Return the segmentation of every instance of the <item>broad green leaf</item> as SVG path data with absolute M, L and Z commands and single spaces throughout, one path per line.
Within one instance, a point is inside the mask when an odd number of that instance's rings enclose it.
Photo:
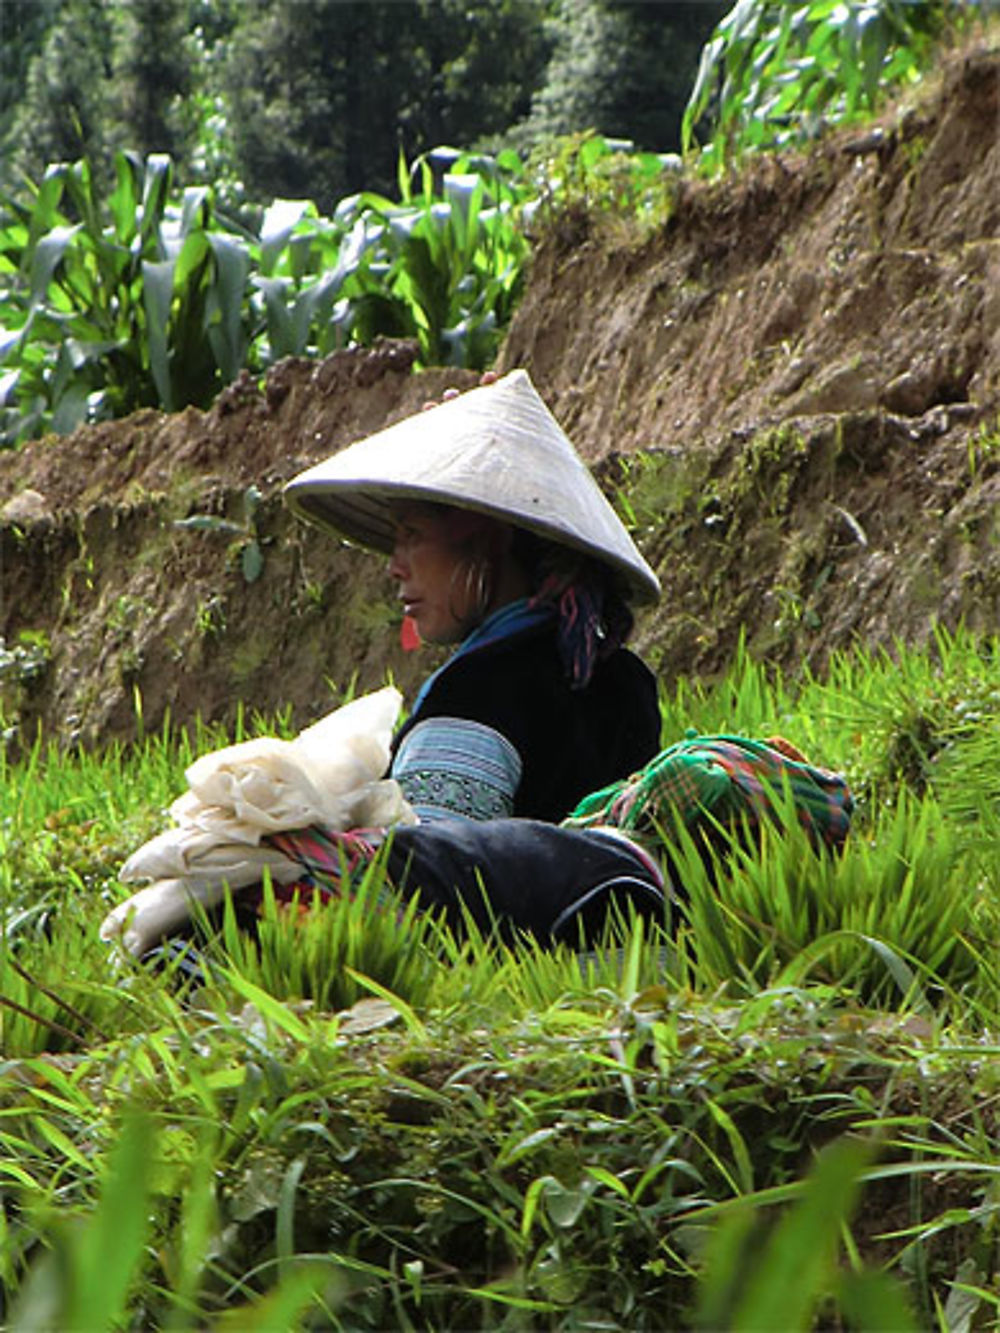
M 180 234 L 185 239 L 192 231 L 205 229 L 209 221 L 209 192 L 206 186 L 192 186 L 184 189 L 182 194 L 180 220 Z
M 42 1115 L 35 1118 L 34 1124 L 40 1136 L 48 1141 L 50 1145 L 75 1165 L 87 1171 L 91 1169 L 92 1163 L 80 1149 L 54 1121 Z
M 811 1326 L 810 1315 L 823 1295 L 834 1271 L 836 1251 L 841 1229 L 851 1214 L 858 1191 L 860 1174 L 869 1153 L 866 1145 L 842 1139 L 820 1155 L 800 1199 L 776 1226 L 762 1255 L 749 1274 L 730 1327 L 737 1333 L 780 1328 L 805 1329 Z
M 735 1161 L 736 1170 L 735 1174 L 741 1191 L 748 1194 L 754 1190 L 753 1165 L 744 1139 L 732 1117 L 715 1100 L 707 1099 L 706 1104 L 711 1116 L 722 1129 L 728 1139 Z
M 339 1283 L 326 1266 L 311 1261 L 301 1268 L 290 1269 L 272 1290 L 251 1304 L 246 1304 L 225 1310 L 213 1322 L 213 1328 L 219 1333 L 273 1333 L 278 1329 L 290 1331 L 309 1326 L 303 1323 L 303 1317 L 311 1303 L 321 1300 L 325 1309 L 332 1295 L 345 1300 L 350 1293 L 350 1286 L 347 1282 Z
M 265 211 L 260 230 L 260 262 L 263 275 L 267 276 L 271 274 L 280 251 L 285 247 L 295 227 L 311 207 L 307 200 L 275 199 Z
M 163 410 L 170 412 L 177 410 L 170 371 L 169 350 L 169 331 L 174 281 L 174 260 L 165 260 L 156 262 L 142 261 L 143 285 L 143 302 L 146 320 L 146 334 L 150 368 Z
M 207 273 L 211 248 L 207 234 L 201 230 L 184 232 L 184 240 L 177 258 L 174 274 L 174 289 L 180 299 L 190 304 L 194 295 L 192 288 L 207 286 Z
M 299 341 L 294 321 L 288 306 L 288 296 L 292 289 L 290 279 L 256 276 L 251 279 L 251 285 L 263 294 L 268 342 L 272 359 L 301 353 L 305 349 Z
M 548 1177 L 543 1192 L 545 1209 L 554 1224 L 563 1229 L 574 1227 L 577 1223 L 593 1192 L 593 1182 L 587 1182 L 575 1187 L 567 1187 L 554 1177 Z
M 57 164 L 47 168 L 40 186 L 35 197 L 29 217 L 30 232 L 29 243 L 29 250 L 34 247 L 42 236 L 67 220 L 58 210 L 64 192 L 67 169 L 65 164 Z
M 245 341 L 243 331 L 243 305 L 249 266 L 249 258 L 244 244 L 236 238 L 215 232 L 208 232 L 208 238 L 215 260 L 215 273 L 208 298 L 209 336 L 224 381 L 233 381 L 245 364 Z
M 99 215 L 98 201 L 94 198 L 93 176 L 90 164 L 86 157 L 69 165 L 65 178 L 65 188 L 74 212 L 82 218 L 82 229 L 94 242 L 100 237 L 101 225 Z
M 157 237 L 164 220 L 173 176 L 173 165 L 169 155 L 154 153 L 147 156 L 145 164 L 142 197 L 140 234 L 144 241 Z
M 33 252 L 30 274 L 30 297 L 32 304 L 38 304 L 45 299 L 54 273 L 81 230 L 81 224 L 55 227 L 39 241 Z
M 305 1157 L 299 1156 L 290 1162 L 282 1180 L 277 1201 L 275 1229 L 275 1247 L 281 1275 L 286 1277 L 290 1272 L 295 1252 L 294 1239 L 294 1221 L 296 1194 L 299 1184 L 307 1163 Z
M 264 567 L 264 558 L 259 543 L 255 540 L 251 540 L 243 546 L 241 554 L 241 569 L 244 580 L 248 583 L 253 583 L 260 577 Z
M 270 1022 L 296 1040 L 307 1041 L 309 1037 L 309 1030 L 287 1005 L 276 999 L 258 986 L 233 971 L 228 971 L 227 979 L 237 992 L 252 1003 L 266 1022 Z
M 545 1143 L 558 1136 L 559 1130 L 555 1127 L 549 1126 L 534 1130 L 519 1138 L 509 1146 L 505 1145 L 497 1157 L 496 1164 L 498 1169 L 507 1167 L 533 1152 L 540 1144 Z
M 86 1222 L 73 1251 L 74 1275 L 67 1327 L 86 1329 L 108 1328 L 117 1325 L 125 1311 L 126 1296 L 144 1253 L 148 1224 L 148 1185 L 154 1138 L 151 1120 L 135 1114 L 126 1120 L 106 1164 L 99 1208 Z
M 135 154 L 123 153 L 116 154 L 114 163 L 116 178 L 116 186 L 109 196 L 108 203 L 114 223 L 115 236 L 119 243 L 127 247 L 136 235 L 141 221 L 140 204 L 140 189 L 143 174 L 141 164 Z
M 88 385 L 72 384 L 59 394 L 53 405 L 51 428 L 58 434 L 68 434 L 84 423 L 87 417 L 89 392 Z

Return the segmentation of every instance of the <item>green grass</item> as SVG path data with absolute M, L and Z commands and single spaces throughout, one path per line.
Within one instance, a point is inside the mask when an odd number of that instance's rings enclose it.
M 821 858 L 792 830 L 711 876 L 678 844 L 692 905 L 676 935 L 623 922 L 590 954 L 502 946 L 475 933 L 460 943 L 428 918 L 375 911 L 380 868 L 357 898 L 297 920 L 271 906 L 256 947 L 227 922 L 211 948 L 211 985 L 185 997 L 171 979 L 111 961 L 96 932 L 108 905 L 125 894 L 115 875 L 126 855 L 161 826 L 192 756 L 233 739 L 213 729 L 169 730 L 97 756 L 41 748 L 3 769 L 0 819 L 0 1306 L 5 1327 L 116 1328 L 572 1329 L 753 1328 L 948 1328 L 968 1309 L 982 1328 L 998 1317 L 1000 1156 L 997 1150 L 1000 747 L 997 641 L 940 633 L 930 650 L 843 654 L 822 679 L 782 679 L 739 650 L 726 677 L 710 685 L 683 680 L 663 702 L 665 743 L 693 729 L 788 736 L 815 760 L 847 771 L 860 802 L 845 854 Z M 281 721 L 251 718 L 238 734 L 281 729 Z

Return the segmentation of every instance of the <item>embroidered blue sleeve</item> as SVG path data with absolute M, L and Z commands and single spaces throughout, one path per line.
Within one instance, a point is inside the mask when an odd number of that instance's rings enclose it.
M 460 718 L 432 717 L 414 727 L 403 739 L 392 765 L 391 776 L 398 781 L 404 795 L 422 822 L 451 818 L 482 820 L 510 817 L 513 812 L 514 796 L 521 779 L 522 763 L 516 748 L 497 731 L 480 723 Z

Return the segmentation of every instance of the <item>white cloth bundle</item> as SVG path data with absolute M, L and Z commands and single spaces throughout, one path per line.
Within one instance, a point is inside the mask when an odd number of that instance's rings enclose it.
M 189 787 L 169 808 L 174 825 L 140 847 L 125 863 L 118 876 L 125 883 L 153 881 L 107 914 L 100 930 L 102 940 L 118 940 L 127 951 L 138 956 L 190 916 L 192 898 L 208 909 L 222 901 L 227 886 L 232 892 L 260 882 L 266 870 L 277 883 L 290 883 L 302 873 L 301 865 L 274 849 L 259 844 L 264 835 L 318 824 L 331 831 L 417 822 L 396 781 L 380 777 L 388 767 L 392 732 L 403 700 L 396 688 L 388 687 L 341 706 L 290 741 L 262 737 L 201 756 L 184 773 Z

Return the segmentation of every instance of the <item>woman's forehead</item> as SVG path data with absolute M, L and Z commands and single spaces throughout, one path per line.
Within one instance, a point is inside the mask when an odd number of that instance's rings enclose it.
M 390 506 L 390 518 L 396 524 L 406 523 L 419 519 L 431 521 L 442 521 L 449 513 L 456 512 L 449 506 L 426 501 L 410 500 L 394 501 Z
M 397 526 L 417 526 L 433 532 L 449 542 L 462 542 L 481 534 L 493 534 L 507 526 L 502 521 L 485 514 L 448 504 L 413 500 L 405 500 L 393 503 L 390 511 L 393 523 Z

